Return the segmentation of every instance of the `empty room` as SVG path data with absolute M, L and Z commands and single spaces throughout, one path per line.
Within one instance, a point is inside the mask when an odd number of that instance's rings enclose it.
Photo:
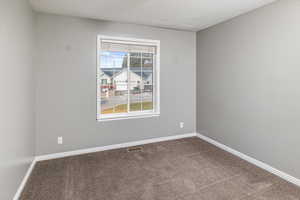
M 176 0 L 1 0 L 0 6 L 0 200 L 300 200 L 300 0 Z

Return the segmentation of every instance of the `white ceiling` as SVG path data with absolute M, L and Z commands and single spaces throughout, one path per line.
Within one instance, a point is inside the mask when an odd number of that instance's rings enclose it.
M 83 17 L 97 19 L 131 23 L 149 25 L 162 27 L 196 31 L 203 29 L 255 9 L 275 1 L 276 0 L 29 0 L 36 11 L 65 15 Z

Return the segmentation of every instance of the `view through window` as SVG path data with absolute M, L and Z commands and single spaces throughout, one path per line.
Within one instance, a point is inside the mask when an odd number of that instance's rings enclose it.
M 110 38 L 100 36 L 98 39 L 98 43 L 97 94 L 97 119 L 115 118 L 136 116 L 143 115 L 151 115 L 159 113 L 159 98 L 158 94 L 159 86 L 158 81 L 159 53 L 159 42 L 157 41 Z

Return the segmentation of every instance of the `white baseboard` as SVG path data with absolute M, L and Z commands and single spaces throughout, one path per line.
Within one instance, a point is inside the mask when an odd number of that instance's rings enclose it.
M 18 189 L 13 199 L 14 200 L 18 200 L 31 173 L 37 161 L 40 161 L 54 159 L 83 154 L 96 152 L 115 149 L 123 148 L 140 145 L 158 142 L 173 140 L 192 137 L 196 136 L 220 148 L 253 164 L 290 182 L 296 185 L 300 186 L 300 179 L 298 179 L 269 165 L 262 162 L 244 154 L 231 148 L 212 139 L 199 133 L 187 133 L 189 134 L 184 134 L 164 137 L 149 139 L 131 142 L 118 144 L 99 147 L 85 149 L 65 152 L 45 155 L 35 157 L 31 164 Z
M 201 139 L 202 139 L 218 147 L 234 155 L 240 157 L 240 158 L 249 162 L 271 173 L 282 178 L 283 179 L 294 184 L 298 186 L 300 186 L 300 179 L 297 178 L 292 176 L 273 167 L 265 163 L 246 155 L 223 144 L 220 143 L 210 138 L 199 133 L 195 134 Z
M 84 149 L 72 151 L 57 153 L 44 155 L 38 156 L 36 157 L 36 161 L 39 161 L 48 160 L 60 158 L 77 155 L 90 153 L 103 151 L 108 150 L 123 148 L 134 146 L 158 142 L 173 140 L 178 139 L 191 137 L 195 137 L 197 133 L 189 133 L 187 134 L 183 134 L 179 135 L 169 136 L 157 138 L 143 140 L 125 143 L 111 145 L 99 147 Z
M 34 158 L 29 167 L 19 187 L 13 199 L 13 200 L 17 200 L 19 199 L 22 192 L 29 178 L 30 174 L 31 174 L 34 167 L 36 163 L 36 159 Z
M 40 161 L 53 159 L 60 158 L 77 155 L 96 152 L 115 149 L 123 148 L 140 145 L 159 142 L 173 140 L 192 137 L 196 137 L 198 135 L 195 133 L 190 133 L 186 134 L 183 134 L 179 135 L 169 136 L 157 138 L 143 140 L 125 143 L 118 144 L 99 147 L 85 149 L 58 153 L 39 156 L 36 156 L 33 160 L 24 177 L 13 199 L 13 200 L 17 200 L 19 199 L 21 194 L 36 163 L 36 162 Z

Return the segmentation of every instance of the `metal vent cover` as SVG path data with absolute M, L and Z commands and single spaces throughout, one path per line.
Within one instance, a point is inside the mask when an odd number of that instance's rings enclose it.
M 127 152 L 142 152 L 143 151 L 143 147 L 141 146 L 137 146 L 135 147 L 131 147 L 127 148 Z

